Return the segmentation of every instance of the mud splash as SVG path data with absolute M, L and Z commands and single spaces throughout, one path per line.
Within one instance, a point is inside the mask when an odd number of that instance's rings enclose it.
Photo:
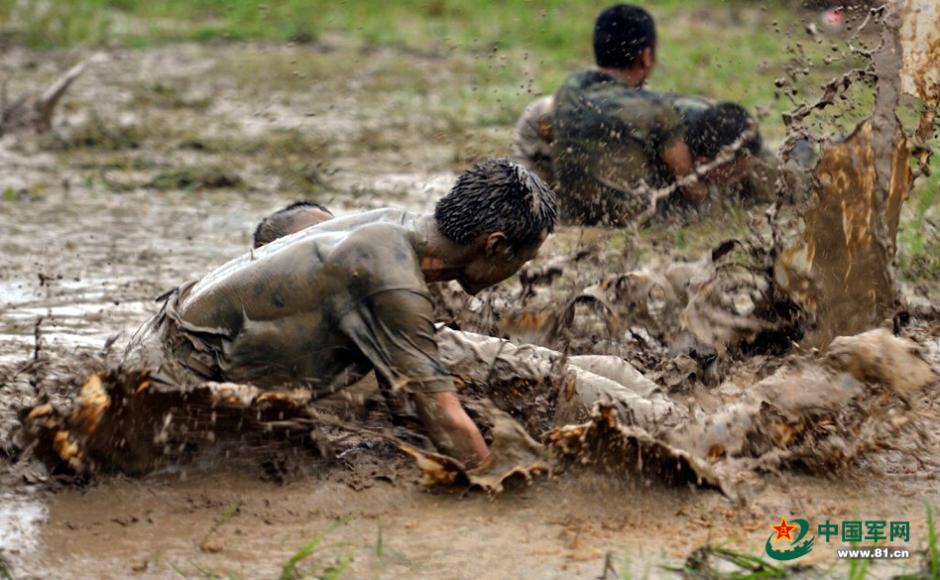
M 46 519 L 47 511 L 45 504 L 37 498 L 21 493 L 4 492 L 0 492 L 0 555 L 28 553 L 36 548 L 39 540 L 39 525 Z
M 642 428 L 626 425 L 612 405 L 600 403 L 595 407 L 589 422 L 576 425 L 566 425 L 548 433 L 547 439 L 555 456 L 561 465 L 569 469 L 590 466 L 622 478 L 640 475 L 648 485 L 653 480 L 660 484 L 675 485 L 687 484 L 717 488 L 729 496 L 735 496 L 735 490 L 725 486 L 721 477 L 702 459 L 652 436 Z
M 894 276 L 890 274 L 902 203 L 907 199 L 913 180 L 906 137 L 899 129 L 888 141 L 895 143 L 890 155 L 891 178 L 887 196 L 880 188 L 875 154 L 873 122 L 866 122 L 842 142 L 824 146 L 814 176 L 816 185 L 803 218 L 805 227 L 802 239 L 783 251 L 774 267 L 774 281 L 800 305 L 807 317 L 807 345 L 824 346 L 837 336 L 860 332 L 892 316 L 896 308 Z M 877 236 L 892 240 L 890 245 L 882 244 Z M 885 234 L 877 233 L 880 227 L 886 228 Z
M 662 481 L 705 483 L 719 488 L 730 497 L 745 497 L 748 489 L 740 486 L 754 473 L 793 467 L 821 474 L 843 469 L 870 452 L 893 449 L 910 458 L 928 457 L 937 441 L 931 441 L 930 426 L 936 417 L 929 404 L 917 403 L 923 394 L 932 399 L 940 374 L 927 363 L 914 342 L 894 336 L 882 329 L 836 340 L 825 358 L 808 357 L 794 360 L 770 376 L 748 388 L 744 396 L 731 398 L 716 413 L 700 407 L 691 409 L 687 420 L 670 429 L 621 417 L 610 405 L 599 403 L 588 423 L 560 428 L 548 435 L 566 460 L 603 465 L 606 470 L 617 469 L 642 475 L 657 474 Z
M 383 430 L 364 428 L 336 411 L 336 403 L 313 401 L 308 390 L 263 391 L 251 385 L 209 382 L 182 387 L 153 383 L 146 373 L 121 370 L 106 370 L 93 373 L 85 380 L 74 398 L 68 397 L 24 410 L 22 440 L 31 455 L 44 461 L 51 473 L 85 477 L 100 473 L 116 472 L 139 475 L 186 463 L 213 446 L 237 443 L 242 455 L 256 453 L 259 464 L 276 460 L 278 448 L 305 447 L 312 454 L 334 458 L 363 445 L 363 441 L 386 443 L 413 457 L 422 473 L 422 480 L 429 485 L 451 484 L 460 481 L 498 494 L 505 480 L 518 476 L 530 480 L 534 475 L 548 472 L 548 464 L 543 460 L 544 450 L 510 416 L 486 401 L 469 401 L 479 420 L 489 426 L 494 460 L 471 471 L 455 459 L 416 447 L 401 437 L 420 440 L 420 434 L 395 435 L 392 425 L 386 423 Z M 348 435 L 358 436 L 350 442 Z
M 808 204 L 802 212 L 802 226 L 796 239 L 784 247 L 775 265 L 774 281 L 802 308 L 807 318 L 807 345 L 824 346 L 838 335 L 855 334 L 894 316 L 898 303 L 894 266 L 897 233 L 902 203 L 907 199 L 916 176 L 910 162 L 913 154 L 924 172 L 930 154 L 923 144 L 935 125 L 938 102 L 940 67 L 936 59 L 940 36 L 935 4 L 924 0 L 908 0 L 872 10 L 870 16 L 879 17 L 882 28 L 881 45 L 869 55 L 869 67 L 843 78 L 842 91 L 856 79 L 874 79 L 875 104 L 871 117 L 859 125 L 848 137 L 836 143 L 823 143 Z M 915 135 L 907 135 L 896 113 L 903 91 L 920 98 L 923 108 Z M 805 133 L 797 119 L 833 104 L 835 92 L 829 91 L 814 105 L 789 113 L 790 142 Z M 920 143 L 913 148 L 910 139 Z
M 791 467 L 822 473 L 845 468 L 870 452 L 890 449 L 913 459 L 930 456 L 929 424 L 939 418 L 920 400 L 940 377 L 914 342 L 881 329 L 834 341 L 828 354 L 795 359 L 715 412 L 706 405 L 666 393 L 622 359 L 606 356 L 566 356 L 543 347 L 520 347 L 500 339 L 443 329 L 438 332 L 444 360 L 461 384 L 461 398 L 490 436 L 491 462 L 470 471 L 457 461 L 407 442 L 401 438 L 421 438 L 418 434 L 402 435 L 387 424 L 382 431 L 365 428 L 318 408 L 307 391 L 262 391 L 250 385 L 210 382 L 183 388 L 157 386 L 144 374 L 113 371 L 91 375 L 66 405 L 45 404 L 32 408 L 24 418 L 28 446 L 55 472 L 86 474 L 113 471 L 137 474 L 191 459 L 199 448 L 232 440 L 247 454 L 279 442 L 324 452 L 323 440 L 342 441 L 335 433 L 352 433 L 363 439 L 387 443 L 413 457 L 426 485 L 470 484 L 495 494 L 502 491 L 507 481 L 591 465 L 621 477 L 670 484 L 690 484 L 717 488 L 733 499 L 746 499 L 748 475 Z M 544 430 L 539 445 L 521 425 Z

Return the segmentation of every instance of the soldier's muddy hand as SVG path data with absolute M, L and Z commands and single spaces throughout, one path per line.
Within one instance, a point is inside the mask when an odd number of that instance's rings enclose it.
M 489 457 L 489 450 L 477 426 L 463 408 L 455 392 L 448 391 L 429 394 L 415 395 L 414 399 L 420 416 L 436 446 L 467 465 L 479 465 Z

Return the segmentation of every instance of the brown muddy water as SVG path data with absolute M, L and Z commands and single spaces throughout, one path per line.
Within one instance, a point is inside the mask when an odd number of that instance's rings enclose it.
M 0 139 L 0 381 L 0 431 L 6 438 L 17 423 L 14 410 L 40 401 L 27 376 L 33 369 L 102 350 L 112 338 L 120 346 L 155 309 L 153 297 L 246 251 L 256 221 L 267 212 L 303 196 L 325 202 L 339 213 L 392 204 L 426 211 L 470 160 L 509 151 L 509 132 L 436 124 L 434 96 L 413 96 L 397 86 L 406 82 L 389 73 L 400 55 L 381 52 L 369 56 L 374 66 L 351 73 L 345 62 L 352 53 L 307 48 L 230 45 L 224 50 L 192 46 L 116 52 L 98 57 L 67 96 L 52 136 L 8 135 Z M 462 487 L 430 489 L 418 484 L 419 471 L 403 457 L 386 449 L 355 448 L 362 460 L 326 462 L 305 449 L 289 456 L 274 470 L 243 447 L 220 444 L 187 464 L 137 478 L 102 475 L 82 485 L 61 481 L 27 465 L 4 466 L 0 502 L 0 549 L 17 577 L 277 577 L 290 557 L 321 533 L 324 543 L 298 567 L 315 575 L 350 558 L 347 577 L 599 577 L 608 561 L 620 572 L 656 578 L 671 575 L 661 565 L 680 565 L 696 547 L 718 543 L 761 556 L 771 526 L 784 517 L 911 521 L 911 551 L 922 549 L 927 539 L 925 503 L 940 505 L 937 454 L 917 462 L 888 450 L 836 471 L 775 470 L 749 479 L 746 501 L 733 501 L 717 491 L 688 486 L 668 488 L 647 477 L 616 478 L 578 471 L 511 484 L 497 497 Z M 74 55 L 11 50 L 0 57 L 3 69 L 17 71 L 8 88 L 12 94 L 39 88 L 75 60 Z M 467 73 L 460 62 L 420 58 L 412 67 L 442 83 L 459 81 Z M 837 544 L 821 544 L 801 562 L 838 577 L 845 574 L 833 555 Z M 770 373 L 741 367 L 717 388 L 724 395 Z M 561 231 L 544 255 L 568 252 L 585 238 L 584 231 Z M 936 328 L 917 334 L 940 366 Z M 876 563 L 871 571 L 876 577 L 919 565 Z M 708 231 L 693 252 L 709 247 L 721 235 Z M 616 235 L 594 233 L 601 242 L 624 243 Z M 720 411 L 726 399 L 706 398 L 713 411 Z

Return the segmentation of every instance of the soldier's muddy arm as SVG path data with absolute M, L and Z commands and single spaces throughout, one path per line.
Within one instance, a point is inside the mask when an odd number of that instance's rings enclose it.
M 684 179 L 695 174 L 695 168 L 691 153 L 685 142 L 679 140 L 662 151 L 661 156 L 662 160 L 674 175 L 685 198 L 694 203 L 701 203 L 707 198 L 708 192 L 707 188 L 701 180 L 695 179 L 685 184 Z
M 653 109 L 651 135 L 660 159 L 672 174 L 684 196 L 689 201 L 696 204 L 705 201 L 708 195 L 708 190 L 705 184 L 696 177 L 694 158 L 686 142 L 685 125 L 678 110 L 670 104 L 665 102 L 660 102 L 658 106 Z
M 489 454 L 488 448 L 477 426 L 465 411 L 455 391 L 429 394 L 419 393 L 413 396 L 420 417 L 428 430 L 431 439 L 437 447 L 450 455 L 459 459 L 471 468 L 483 463 Z
M 490 454 L 478 428 L 463 408 L 456 394 L 456 388 L 448 369 L 441 361 L 438 346 L 434 336 L 433 307 L 429 296 L 423 292 L 404 289 L 395 289 L 375 293 L 365 299 L 343 319 L 342 326 L 372 363 L 379 380 L 391 386 L 391 391 L 401 389 L 411 394 L 421 420 L 425 426 L 432 441 L 440 450 L 472 466 L 478 465 Z
M 487 446 L 477 426 L 464 410 L 455 392 L 445 392 L 426 394 L 418 392 L 412 395 L 411 400 L 418 417 L 427 430 L 428 434 L 435 446 L 452 456 L 459 458 L 470 467 L 477 465 L 483 461 L 488 454 Z M 379 388 L 393 416 L 393 422 L 401 418 L 403 401 L 397 397 L 388 379 L 380 372 L 375 375 Z

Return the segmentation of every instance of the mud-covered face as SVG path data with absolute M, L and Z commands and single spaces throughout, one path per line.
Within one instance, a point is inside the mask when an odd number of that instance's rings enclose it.
M 475 258 L 466 265 L 458 275 L 456 279 L 466 293 L 474 295 L 486 288 L 501 282 L 514 274 L 527 262 L 535 258 L 541 245 L 548 236 L 548 231 L 543 231 L 539 242 L 529 247 L 518 249 L 513 249 L 501 233 L 491 234 L 482 242 Z

